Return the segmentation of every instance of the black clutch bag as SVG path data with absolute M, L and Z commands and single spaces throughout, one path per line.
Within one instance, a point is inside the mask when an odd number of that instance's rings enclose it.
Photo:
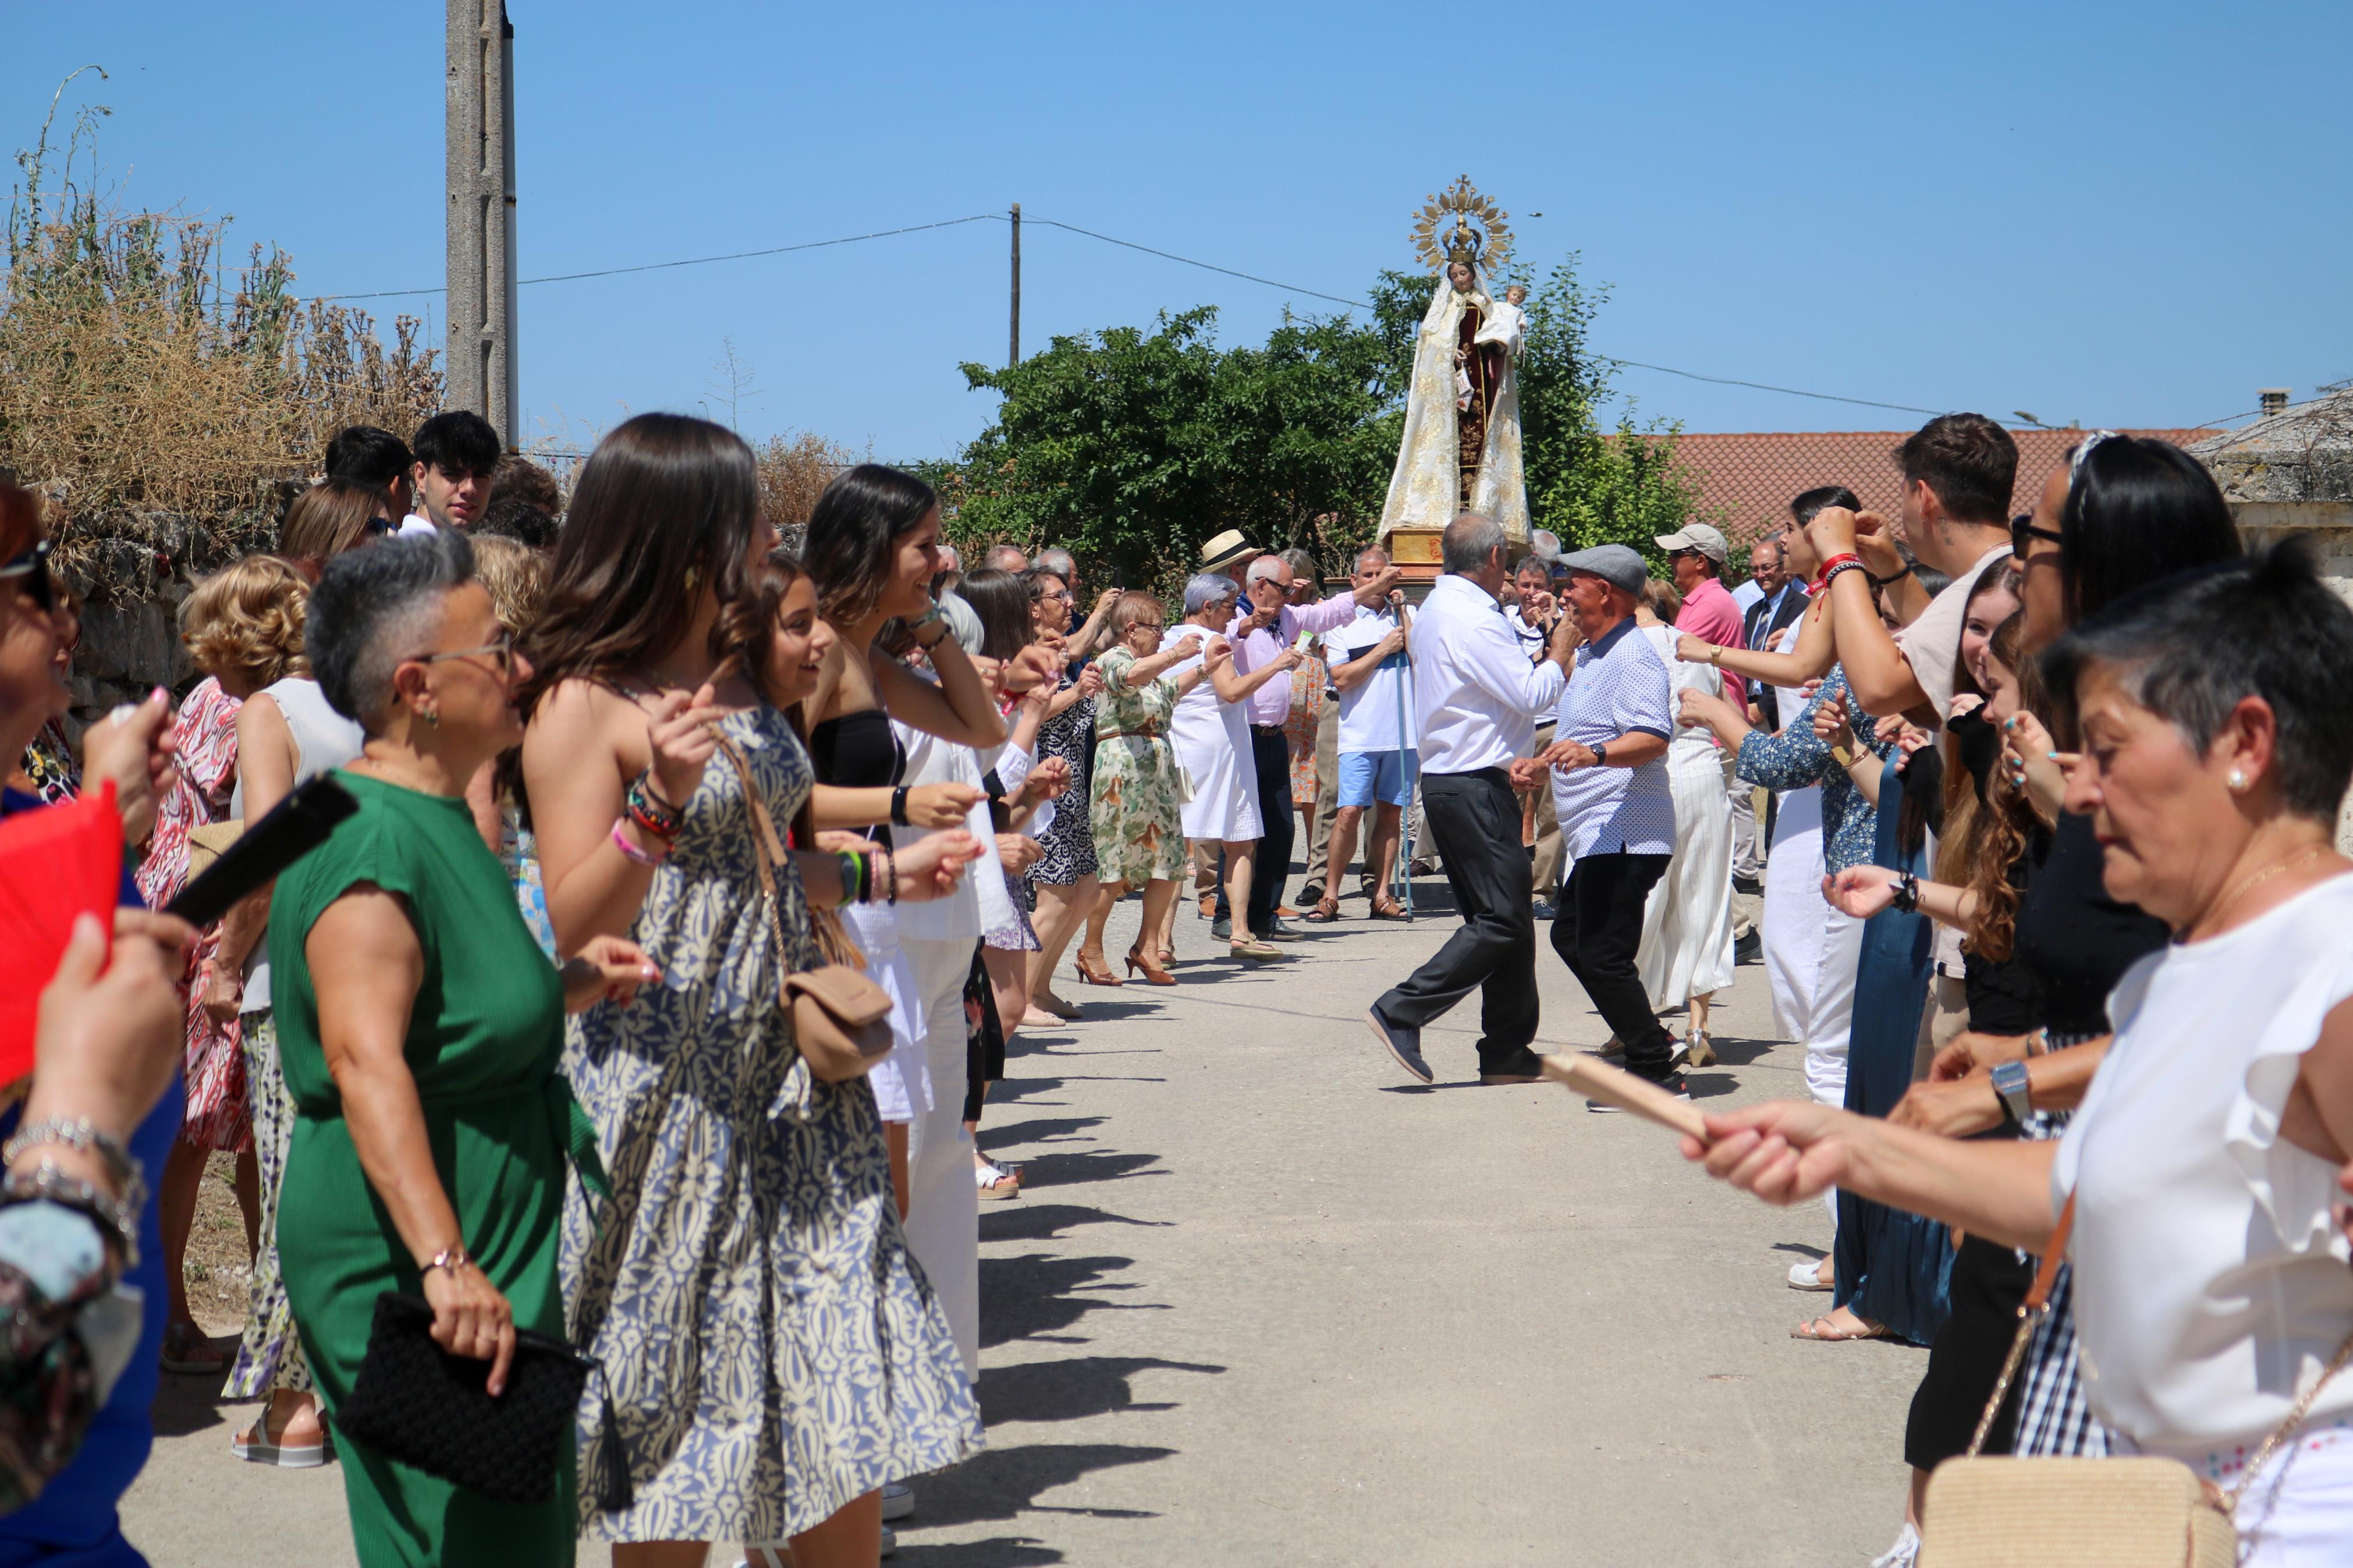
M 561 1466 L 570 1463 L 573 1432 L 586 1379 L 598 1363 L 559 1339 L 519 1330 L 506 1389 L 494 1398 L 485 1389 L 491 1362 L 447 1352 L 429 1337 L 434 1310 L 421 1296 L 386 1291 L 375 1302 L 369 1342 L 350 1395 L 332 1415 L 337 1428 L 386 1457 L 495 1500 L 526 1505 L 552 1499 Z M 611 1511 L 630 1507 L 630 1482 L 608 1403 L 597 1484 L 598 1506 Z

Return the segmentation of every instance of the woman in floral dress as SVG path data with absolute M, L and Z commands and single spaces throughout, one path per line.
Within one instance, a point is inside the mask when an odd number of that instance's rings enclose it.
M 231 819 L 237 763 L 237 721 L 246 698 L 289 675 L 302 673 L 304 584 L 283 562 L 259 557 L 239 562 L 201 581 L 179 609 L 179 629 L 194 661 L 207 675 L 180 704 L 174 728 L 177 785 L 160 804 L 155 828 L 137 877 L 142 899 L 158 909 L 178 894 L 188 878 L 190 833 Z M 185 1109 L 182 1132 L 166 1166 L 159 1194 L 172 1310 L 164 1347 L 164 1365 L 174 1372 L 219 1373 L 227 1359 L 213 1351 L 187 1307 L 184 1279 L 185 1253 L 207 1158 L 216 1150 L 236 1153 L 236 1187 L 250 1255 L 259 1254 L 262 1203 L 239 1020 L 235 1013 L 205 1006 L 221 931 L 216 922 L 201 932 L 191 967 L 185 1021 Z
M 1166 615 L 1158 598 L 1133 590 L 1120 597 L 1112 613 L 1113 646 L 1098 659 L 1104 685 L 1095 700 L 1096 747 L 1090 817 L 1102 889 L 1076 962 L 1082 978 L 1092 984 L 1116 985 L 1103 952 L 1103 931 L 1113 908 L 1132 886 L 1143 888 L 1143 933 L 1160 931 L 1186 862 L 1177 770 L 1167 731 L 1177 699 L 1206 675 L 1206 664 L 1172 677 L 1166 670 L 1198 655 L 1202 638 L 1190 635 L 1160 652 Z M 1153 984 L 1173 984 L 1155 954 L 1143 954 L 1138 944 L 1128 955 L 1129 973 L 1143 968 Z
M 752 598 L 774 533 L 762 518 L 752 452 L 723 427 L 674 415 L 644 415 L 608 434 L 583 470 L 554 560 L 543 612 L 527 642 L 522 775 L 560 951 L 575 951 L 594 934 L 629 934 L 664 975 L 628 1008 L 594 1007 L 570 1023 L 565 1069 L 593 1124 L 614 1197 L 594 1207 L 576 1187 L 565 1215 L 562 1267 L 575 1342 L 603 1364 L 581 1410 L 582 1473 L 618 1459 L 634 1483 L 630 1508 L 603 1512 L 583 1493 L 583 1535 L 611 1543 L 616 1568 L 702 1564 L 711 1540 L 790 1544 L 800 1568 L 875 1563 L 883 1484 L 957 1462 L 979 1446 L 978 1411 L 937 1299 L 910 1254 L 892 1196 L 882 1124 L 868 1081 L 817 1082 L 800 1059 L 777 995 L 781 975 L 818 963 L 808 905 L 842 900 L 843 864 L 832 854 L 789 852 L 765 894 L 752 789 L 780 832 L 809 795 L 814 773 L 802 741 L 717 645 L 722 608 Z M 944 891 L 962 860 L 944 863 L 944 838 L 895 852 L 873 868 L 874 897 L 893 885 L 902 905 Z M 795 672 L 814 657 L 804 623 Z

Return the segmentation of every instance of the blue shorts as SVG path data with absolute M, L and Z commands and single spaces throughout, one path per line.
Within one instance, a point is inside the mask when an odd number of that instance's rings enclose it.
M 1336 805 L 1341 807 L 1371 807 L 1377 799 L 1381 803 L 1403 807 L 1409 795 L 1409 772 L 1415 764 L 1416 752 L 1410 748 L 1400 751 L 1344 752 L 1340 754 Z

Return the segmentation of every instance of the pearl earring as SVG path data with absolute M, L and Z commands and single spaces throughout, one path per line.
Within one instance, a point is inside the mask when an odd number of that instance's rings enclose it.
M 2243 793 L 2249 785 L 2248 777 L 2242 770 L 2234 767 L 2227 776 L 2227 785 L 2233 793 Z

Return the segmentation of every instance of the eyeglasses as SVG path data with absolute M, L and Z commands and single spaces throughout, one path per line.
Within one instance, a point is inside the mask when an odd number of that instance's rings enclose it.
M 0 566 L 0 578 L 25 577 L 24 592 L 45 614 L 56 609 L 57 596 L 47 562 L 53 542 L 44 539 L 24 553 Z
M 381 539 L 397 532 L 399 525 L 389 518 L 378 516 L 370 518 L 364 526 L 363 534 L 368 537 Z
M 1074 596 L 1066 589 L 1040 593 L 1035 596 L 1041 601 L 1069 604 L 1074 602 Z
M 2013 554 L 2022 562 L 2029 552 L 2031 540 L 2040 539 L 2055 543 L 2063 543 L 2063 537 L 2060 532 L 2037 527 L 2032 523 L 2031 515 L 2021 515 L 2011 520 L 2010 530 Z
M 1131 633 L 1141 630 L 1155 634 L 1159 634 L 1165 631 L 1165 623 L 1145 623 L 1140 621 L 1132 624 L 1129 629 Z
M 502 630 L 499 637 L 492 642 L 472 648 L 412 656 L 413 661 L 429 664 L 447 661 L 467 659 L 489 654 L 495 659 L 499 673 L 503 676 L 512 674 L 513 664 L 513 637 L 512 632 Z

